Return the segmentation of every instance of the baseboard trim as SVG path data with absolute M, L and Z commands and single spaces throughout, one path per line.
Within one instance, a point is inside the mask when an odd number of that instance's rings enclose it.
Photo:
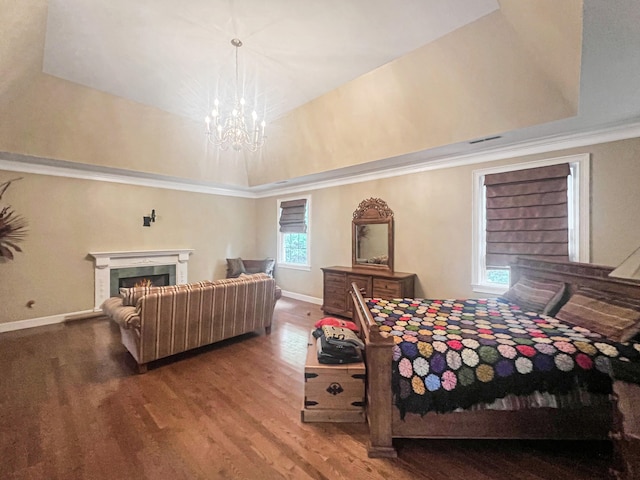
M 306 295 L 288 291 L 283 290 L 281 294 L 285 297 L 294 299 L 307 302 L 313 304 L 322 305 L 323 302 L 321 298 L 314 297 Z
M 95 317 L 101 315 L 93 310 L 85 310 L 83 311 L 73 312 L 23 320 L 4 323 L 0 323 L 0 333 L 13 331 L 61 323 L 68 321 L 77 320 Z

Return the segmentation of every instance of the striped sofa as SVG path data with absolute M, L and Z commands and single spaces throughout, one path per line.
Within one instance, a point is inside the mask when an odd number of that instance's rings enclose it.
M 264 273 L 259 273 L 235 278 L 163 287 L 137 287 L 121 290 L 121 296 L 108 298 L 101 306 L 103 313 L 117 323 L 120 327 L 122 342 L 138 364 L 138 369 L 141 373 L 146 371 L 148 362 L 263 328 L 269 335 L 275 304 L 277 298 L 275 280 Z

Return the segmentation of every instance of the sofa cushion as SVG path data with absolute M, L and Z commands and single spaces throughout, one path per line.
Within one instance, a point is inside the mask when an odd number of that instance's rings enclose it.
M 152 293 L 158 293 L 185 290 L 191 290 L 194 288 L 199 288 L 211 284 L 208 280 L 190 283 L 166 286 L 161 286 L 121 288 L 120 291 L 120 296 L 125 306 L 136 306 L 139 299 L 143 296 Z
M 227 264 L 227 278 L 235 278 L 243 274 L 247 273 L 242 258 L 238 257 L 238 258 L 226 258 Z
M 262 273 L 252 274 L 247 274 L 245 273 L 233 278 L 228 278 L 215 280 L 209 283 L 213 285 L 228 284 L 232 284 L 240 282 L 247 282 L 259 279 L 266 278 L 270 278 L 266 274 Z
M 244 260 L 243 262 L 245 267 L 246 273 L 265 273 L 271 277 L 273 277 L 273 273 L 275 265 L 275 259 L 271 258 L 267 258 L 262 260 Z
M 271 277 L 273 277 L 274 270 L 276 262 L 274 258 L 267 258 L 259 260 L 250 260 L 239 258 L 227 258 L 227 269 L 226 278 L 235 278 L 243 274 L 265 273 Z

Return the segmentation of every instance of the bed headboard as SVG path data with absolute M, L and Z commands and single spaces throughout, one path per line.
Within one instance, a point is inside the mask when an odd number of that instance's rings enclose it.
M 523 277 L 542 280 L 552 280 L 564 282 L 568 286 L 566 295 L 568 299 L 578 288 L 583 286 L 632 298 L 640 298 L 640 281 L 609 277 L 614 268 L 605 266 L 574 262 L 566 262 L 547 260 L 543 260 L 525 257 L 518 257 L 515 263 L 511 264 L 511 286 Z
M 622 279 L 608 276 L 614 268 L 584 263 L 543 260 L 525 257 L 518 257 L 515 263 L 511 265 L 511 285 L 515 284 L 520 278 L 524 277 L 532 279 L 561 281 L 567 285 L 564 297 L 558 305 L 563 305 L 573 293 L 583 286 L 632 298 L 640 299 L 640 281 Z M 354 315 L 353 320 L 359 324 L 363 338 L 367 343 L 375 347 L 382 347 L 394 344 L 392 338 L 379 335 L 379 328 L 368 309 L 357 284 L 353 283 L 351 287 L 351 294 L 354 304 Z

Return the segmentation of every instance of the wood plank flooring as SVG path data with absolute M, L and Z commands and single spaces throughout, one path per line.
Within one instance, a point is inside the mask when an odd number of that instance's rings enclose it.
M 308 333 L 314 321 L 323 316 L 318 306 L 285 298 L 277 303 L 273 332 L 269 337 L 260 332 L 151 364 L 147 374 L 136 375 L 134 363 L 120 342 L 118 328 L 102 318 L 0 334 L 0 479 L 344 479 L 505 479 L 535 480 L 546 479 L 605 479 L 612 454 L 609 442 L 526 442 L 510 441 L 398 440 L 399 459 L 369 459 L 366 454 L 367 424 L 304 424 L 299 420 L 303 394 L 303 369 Z

